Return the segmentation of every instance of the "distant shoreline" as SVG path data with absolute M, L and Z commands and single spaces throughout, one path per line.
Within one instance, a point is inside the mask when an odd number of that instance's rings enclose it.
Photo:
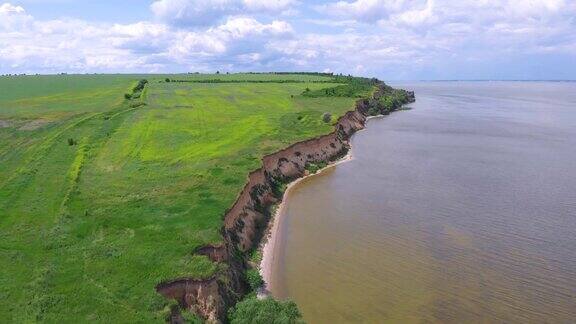
M 563 80 L 561 79 L 557 80 L 535 79 L 531 80 L 513 79 L 448 79 L 444 80 L 392 80 L 388 81 L 389 83 L 402 82 L 564 82 L 571 83 L 576 82 L 576 79 L 572 80 Z

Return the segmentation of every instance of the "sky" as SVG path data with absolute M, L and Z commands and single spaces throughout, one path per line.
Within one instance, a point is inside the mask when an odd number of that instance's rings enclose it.
M 527 80 L 576 80 L 576 0 L 343 0 L 337 1 L 263 0 L 13 0 L 6 2 L 0 1 L 0 74 L 105 73 L 147 73 L 305 71 L 331 72 L 376 77 L 386 80 L 452 80 L 456 79 Z

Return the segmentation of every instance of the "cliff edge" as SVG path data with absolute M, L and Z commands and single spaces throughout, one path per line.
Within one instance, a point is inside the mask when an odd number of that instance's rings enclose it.
M 355 109 L 346 113 L 337 120 L 334 131 L 328 134 L 296 143 L 275 153 L 262 157 L 262 167 L 250 173 L 246 184 L 229 210 L 225 213 L 222 231 L 223 243 L 219 245 L 210 245 L 199 248 L 195 253 L 208 256 L 213 262 L 221 263 L 220 272 L 208 279 L 181 278 L 157 285 L 156 290 L 166 298 L 175 299 L 181 308 L 194 312 L 208 321 L 217 323 L 226 321 L 227 310 L 251 290 L 244 275 L 247 269 L 247 253 L 259 244 L 270 217 L 270 209 L 282 199 L 284 185 L 306 174 L 307 165 L 333 162 L 346 155 L 350 147 L 349 140 L 354 133 L 365 127 L 367 117 L 372 115 L 387 114 L 399 108 L 403 105 L 415 101 L 414 92 L 393 89 L 382 82 L 378 81 L 375 90 L 370 98 L 358 99 L 355 104 Z M 174 323 L 183 322 L 176 309 L 169 320 Z

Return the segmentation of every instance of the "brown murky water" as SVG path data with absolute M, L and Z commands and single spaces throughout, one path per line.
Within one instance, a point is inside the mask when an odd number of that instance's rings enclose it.
M 273 282 L 273 294 L 295 300 L 310 323 L 576 323 L 576 83 L 496 82 L 444 82 L 402 84 L 395 85 L 416 91 L 418 102 L 412 105 L 413 109 L 370 121 L 368 128 L 353 138 L 353 160 L 302 182 L 289 195 L 281 228 L 283 243 Z

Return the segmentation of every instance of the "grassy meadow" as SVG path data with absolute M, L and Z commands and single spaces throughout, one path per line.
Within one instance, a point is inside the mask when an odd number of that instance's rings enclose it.
M 315 97 L 302 94 L 338 86 L 338 80 L 319 75 L 247 74 L 215 75 L 189 74 L 185 75 L 71 75 L 0 77 L 0 301 L 0 319 L 9 323 L 34 322 L 64 323 L 91 322 L 114 323 L 163 321 L 165 300 L 155 292 L 154 286 L 161 281 L 181 277 L 209 277 L 218 267 L 205 257 L 191 255 L 197 246 L 219 242 L 222 217 L 245 183 L 248 172 L 259 167 L 261 157 L 297 141 L 330 132 L 333 125 L 322 121 L 322 115 L 327 112 L 335 118 L 353 107 L 354 97 Z M 138 99 L 126 100 L 123 94 L 130 93 L 141 78 L 149 81 Z M 215 79 L 230 81 L 277 81 L 258 83 L 204 83 L 198 81 Z M 165 82 L 166 78 L 196 82 Z M 145 105 L 134 105 L 135 100 Z

